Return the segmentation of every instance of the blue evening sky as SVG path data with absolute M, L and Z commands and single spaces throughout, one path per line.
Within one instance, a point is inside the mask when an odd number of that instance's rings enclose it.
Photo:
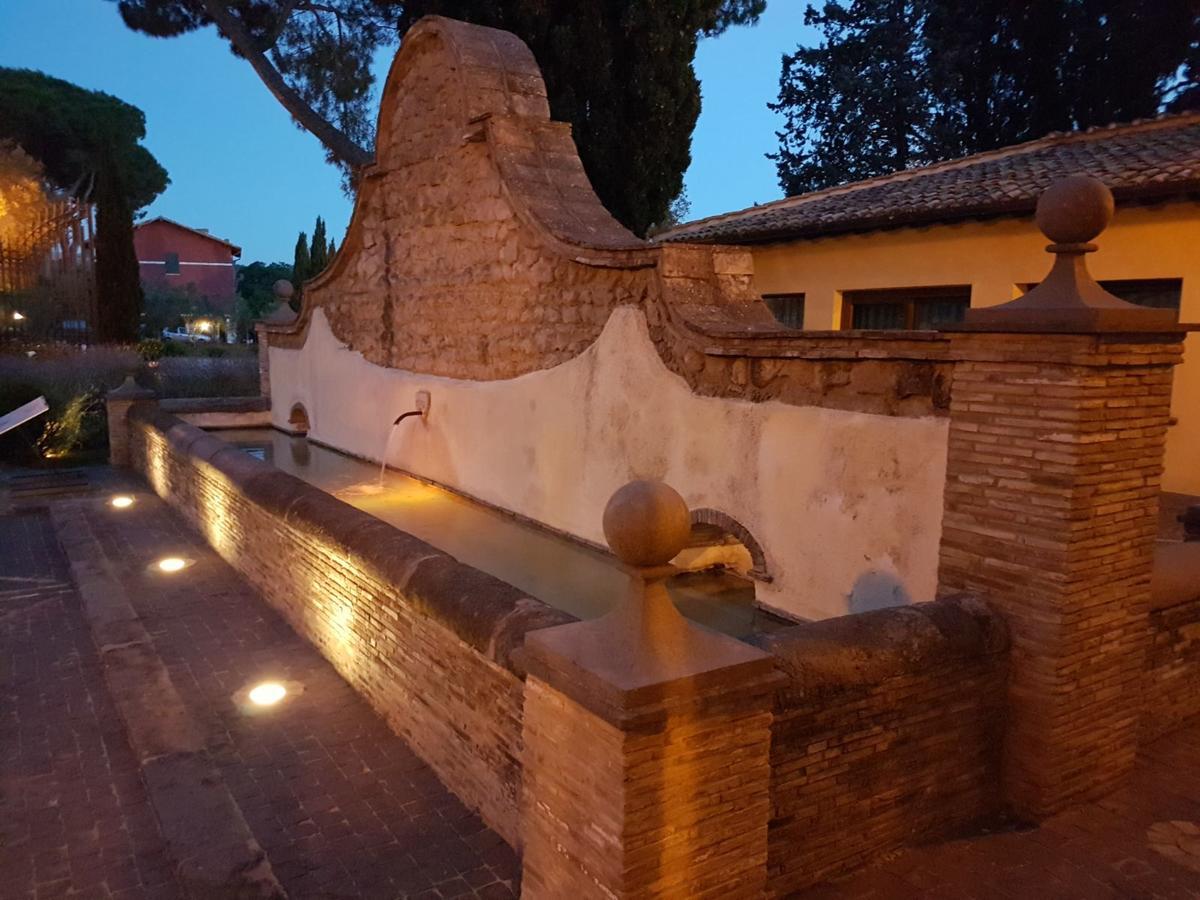
M 172 184 L 146 211 L 211 231 L 243 247 L 242 261 L 290 261 L 297 231 L 309 231 L 316 216 L 322 214 L 339 245 L 351 213 L 351 202 L 341 193 L 339 173 L 325 162 L 320 143 L 294 125 L 245 62 L 235 59 L 212 28 L 178 38 L 156 39 L 125 29 L 114 4 L 103 0 L 0 0 L 0 66 L 37 69 L 91 89 L 103 90 L 143 109 L 147 122 L 146 144 L 169 172 Z M 703 90 L 703 111 L 693 138 L 693 162 L 686 177 L 693 219 L 780 197 L 772 163 L 763 156 L 775 148 L 778 119 L 765 105 L 776 97 L 781 54 L 815 38 L 803 25 L 803 4 L 797 0 L 769 0 L 768 9 L 757 27 L 736 29 L 701 43 L 696 63 Z M 392 55 L 376 66 L 382 79 Z

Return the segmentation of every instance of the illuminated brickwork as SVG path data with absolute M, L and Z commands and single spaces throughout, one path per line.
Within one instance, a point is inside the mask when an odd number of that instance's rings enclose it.
M 948 599 L 933 603 L 844 617 L 801 626 L 764 639 L 761 644 L 777 658 L 787 680 L 778 697 L 772 731 L 772 808 L 768 868 L 772 890 L 780 896 L 855 870 L 892 850 L 941 838 L 998 812 L 999 752 L 1004 723 L 1007 638 L 1002 621 L 981 602 L 969 599 Z
M 1040 817 L 1111 790 L 1130 771 L 1136 750 L 1147 627 L 1149 588 L 1165 437 L 1169 422 L 1172 369 L 1181 356 L 1181 335 L 982 334 L 956 335 L 940 576 L 941 590 L 976 592 L 997 606 L 1011 627 L 1013 650 L 1004 780 L 1007 799 L 1023 815 Z
M 510 657 L 526 630 L 571 620 L 502 582 L 462 565 L 440 551 L 169 416 L 143 408 L 130 430 L 132 465 L 144 473 L 154 490 L 190 519 L 220 555 L 245 576 L 300 634 L 311 641 L 462 799 L 511 844 L 517 845 L 521 765 L 522 675 Z

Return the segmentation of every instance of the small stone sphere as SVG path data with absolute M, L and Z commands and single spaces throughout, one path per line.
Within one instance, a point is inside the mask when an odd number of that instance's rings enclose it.
M 285 279 L 278 279 L 273 286 L 273 292 L 275 297 L 283 302 L 288 302 L 294 295 L 295 289 L 292 283 Z
M 1107 227 L 1114 213 L 1114 201 L 1112 193 L 1104 183 L 1088 175 L 1078 174 L 1058 179 L 1040 195 L 1036 209 L 1036 222 L 1043 234 L 1053 242 L 1061 244 L 1086 243 L 1094 239 Z
M 609 500 L 603 515 L 603 530 L 609 546 L 620 560 L 629 566 L 646 567 L 665 565 L 687 545 L 691 530 L 690 513 L 684 500 L 674 489 L 662 482 L 646 480 L 635 480 L 618 489 Z

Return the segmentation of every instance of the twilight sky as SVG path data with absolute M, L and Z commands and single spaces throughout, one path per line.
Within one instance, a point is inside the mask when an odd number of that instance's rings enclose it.
M 113 3 L 102 0 L 0 0 L 0 66 L 37 69 L 90 89 L 103 90 L 143 109 L 147 120 L 147 145 L 169 172 L 172 184 L 147 210 L 147 216 L 162 215 L 225 237 L 243 248 L 242 261 L 290 261 L 297 231 L 309 231 L 319 213 L 339 245 L 351 212 L 351 201 L 341 193 L 339 173 L 325 162 L 320 143 L 297 128 L 245 63 L 235 59 L 213 29 L 172 39 L 156 39 L 126 30 Z M 803 24 L 803 4 L 794 0 L 771 0 L 758 27 L 733 29 L 717 39 L 702 41 L 696 63 L 703 90 L 703 111 L 693 138 L 693 161 L 686 178 L 693 219 L 780 197 L 772 163 L 762 155 L 775 149 L 778 118 L 765 107 L 777 94 L 781 54 L 816 38 Z M 380 82 L 391 60 L 391 50 L 376 65 Z

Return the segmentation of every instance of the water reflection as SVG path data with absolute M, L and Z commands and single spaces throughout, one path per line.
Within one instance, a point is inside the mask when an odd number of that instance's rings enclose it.
M 390 470 L 382 487 L 373 465 L 272 429 L 236 429 L 215 432 L 224 440 L 445 551 L 466 564 L 486 572 L 551 605 L 584 619 L 602 615 L 625 590 L 625 577 L 608 556 L 437 487 Z M 727 572 L 688 572 L 674 578 L 668 587 L 681 612 L 697 622 L 739 638 L 756 631 L 773 631 L 790 623 L 754 607 L 754 583 Z

